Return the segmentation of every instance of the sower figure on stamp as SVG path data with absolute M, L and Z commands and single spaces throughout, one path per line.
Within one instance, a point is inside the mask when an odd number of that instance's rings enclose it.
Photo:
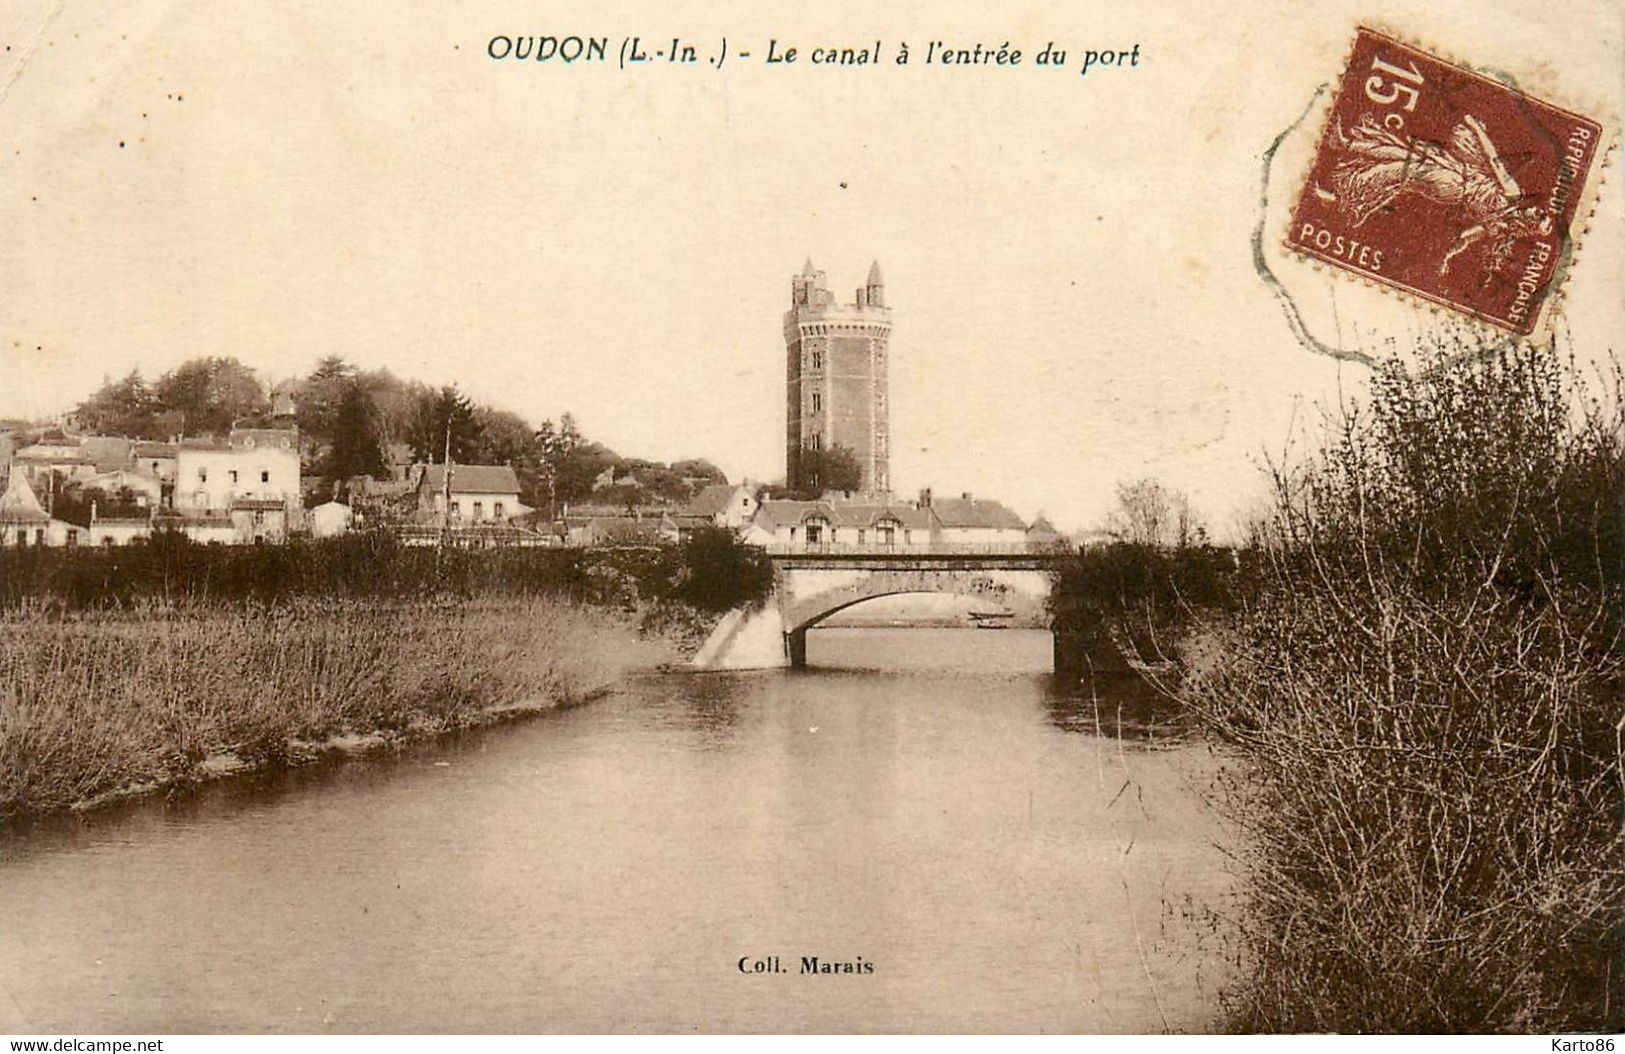
M 1331 175 L 1335 193 L 1316 188 L 1323 200 L 1335 200 L 1340 210 L 1351 217 L 1355 228 L 1402 195 L 1410 192 L 1450 208 L 1466 222 L 1439 265 L 1439 274 L 1447 274 L 1455 257 L 1484 237 L 1492 238 L 1491 258 L 1485 270 L 1486 277 L 1500 273 L 1518 239 L 1530 235 L 1549 236 L 1553 227 L 1552 217 L 1538 204 L 1523 204 L 1526 195 L 1502 161 L 1482 122 L 1469 113 L 1454 127 L 1449 146 L 1422 140 L 1405 140 L 1367 115 L 1349 135 L 1336 127 L 1337 143 L 1348 152 Z

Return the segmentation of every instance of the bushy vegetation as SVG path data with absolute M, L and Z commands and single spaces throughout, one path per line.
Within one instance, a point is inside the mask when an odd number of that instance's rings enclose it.
M 1078 660 L 1081 673 L 1092 665 L 1119 669 L 1126 657 L 1153 663 L 1173 657 L 1190 638 L 1190 628 L 1204 618 L 1232 606 L 1237 585 L 1233 551 L 1208 545 L 1171 547 L 1142 543 L 1118 542 L 1069 554 L 1056 568 L 1049 603 L 1052 626 Z
M 1625 873 L 1622 869 L 1622 510 L 1625 464 L 1618 376 L 1589 376 L 1553 348 L 1523 346 L 1477 354 L 1442 349 L 1423 372 L 1379 369 L 1361 407 L 1341 407 L 1313 455 L 1274 474 L 1274 509 L 1255 537 L 1248 594 L 1223 629 L 1227 660 L 1181 687 L 1183 701 L 1240 751 L 1223 787 L 1223 802 L 1239 825 L 1237 856 L 1245 894 L 1235 921 L 1240 979 L 1225 996 L 1232 1027 L 1249 1031 L 1565 1031 L 1625 1026 Z
M 0 609 L 30 604 L 62 610 L 126 607 L 147 600 L 276 603 L 298 598 L 373 599 L 434 597 L 555 596 L 580 602 L 630 609 L 653 604 L 680 603 L 713 613 L 762 600 L 771 586 L 771 566 L 759 550 L 739 543 L 728 531 L 700 532 L 685 545 L 603 549 L 525 548 L 464 549 L 401 545 L 389 532 L 360 533 L 326 539 L 306 539 L 273 546 L 221 546 L 196 543 L 179 534 L 163 532 L 128 546 L 75 550 L 28 547 L 0 548 Z

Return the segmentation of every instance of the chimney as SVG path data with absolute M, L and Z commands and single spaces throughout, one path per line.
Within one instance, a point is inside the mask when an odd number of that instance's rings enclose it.
M 974 502 L 973 492 L 962 492 L 962 500 L 969 502 Z
M 927 487 L 921 489 L 919 493 L 919 504 L 921 508 L 930 508 L 932 504 L 932 492 L 931 488 Z

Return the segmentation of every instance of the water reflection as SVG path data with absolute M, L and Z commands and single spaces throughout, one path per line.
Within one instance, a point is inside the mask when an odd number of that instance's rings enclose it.
M 0 836 L 0 1032 L 350 1031 L 1131 1031 L 1202 1028 L 1212 1019 L 1212 991 L 1169 905 L 1209 901 L 1224 889 L 1213 821 L 1197 792 L 1210 760 L 1198 747 L 1162 749 L 1155 708 L 1124 685 L 1079 695 L 1056 689 L 1044 633 L 867 630 L 814 632 L 808 672 L 647 676 L 592 705 L 359 761 L 273 773 Z M 747 977 L 735 968 L 740 956 L 778 955 L 796 972 L 802 955 L 877 964 L 865 977 Z
M 1049 722 L 1060 731 L 1102 736 L 1132 742 L 1142 748 L 1176 747 L 1193 733 L 1190 720 L 1171 699 L 1136 673 L 1116 675 L 1095 675 L 1076 684 L 1053 678 L 1046 687 L 1045 702 Z

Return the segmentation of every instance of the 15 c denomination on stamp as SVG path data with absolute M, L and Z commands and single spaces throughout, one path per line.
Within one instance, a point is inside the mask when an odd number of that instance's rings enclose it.
M 1361 27 L 1292 219 L 1286 242 L 1294 251 L 1523 335 L 1531 334 L 1555 291 L 1582 197 L 1603 144 L 1599 123 L 1535 99 L 1499 81 L 1448 62 L 1368 28 Z

